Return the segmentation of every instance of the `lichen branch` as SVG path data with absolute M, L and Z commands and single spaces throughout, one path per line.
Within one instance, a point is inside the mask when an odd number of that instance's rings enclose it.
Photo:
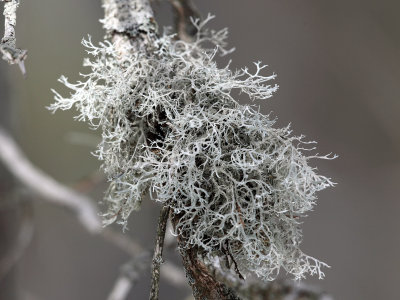
M 24 76 L 26 72 L 24 62 L 27 54 L 27 50 L 22 50 L 16 47 L 16 35 L 15 31 L 16 23 L 16 14 L 20 1 L 18 0 L 0 0 L 1 1 L 5 2 L 3 14 L 5 18 L 4 35 L 0 43 L 0 51 L 2 54 L 4 60 L 11 64 L 18 64 Z

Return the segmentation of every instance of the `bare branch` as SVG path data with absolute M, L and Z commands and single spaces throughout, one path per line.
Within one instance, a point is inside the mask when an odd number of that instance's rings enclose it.
M 139 279 L 144 270 L 147 268 L 150 261 L 150 256 L 148 252 L 145 252 L 125 264 L 121 268 L 121 273 L 114 285 L 114 286 L 107 300 L 125 300 L 129 292 Z
M 192 0 L 170 0 L 171 5 L 174 7 L 175 15 L 175 25 L 178 35 L 179 39 L 183 40 L 187 42 L 193 41 L 193 38 L 197 32 L 197 28 L 196 28 L 191 20 L 194 19 L 200 18 L 200 14 L 194 4 Z
M 0 129 L 0 158 L 14 176 L 24 184 L 42 197 L 50 201 L 74 211 L 78 216 L 79 220 L 87 230 L 93 233 L 98 233 L 101 229 L 101 223 L 99 219 L 97 210 L 90 198 L 76 192 L 64 186 L 42 171 L 38 169 L 27 159 L 13 140 L 1 127 Z
M 158 300 L 159 296 L 159 286 L 160 272 L 160 268 L 162 261 L 162 256 L 164 245 L 164 241 L 167 224 L 168 219 L 170 210 L 170 206 L 164 206 L 161 210 L 159 219 L 158 224 L 156 240 L 153 257 L 151 270 L 152 280 L 150 295 L 150 300 Z
M 25 57 L 26 59 L 27 50 L 22 50 L 16 47 L 16 36 L 15 32 L 16 22 L 16 15 L 17 9 L 19 5 L 19 0 L 0 0 L 7 3 L 4 4 L 4 10 L 3 14 L 5 18 L 5 27 L 4 36 L 0 43 L 0 51 L 3 55 L 3 59 L 7 61 L 8 63 L 13 64 L 17 63 L 19 66 L 24 76 L 26 72 L 24 64 Z
M 80 222 L 87 231 L 94 234 L 99 234 L 106 240 L 130 256 L 134 257 L 146 251 L 140 244 L 121 233 L 108 228 L 101 231 L 101 221 L 96 207 L 93 200 L 63 185 L 44 173 L 32 164 L 24 155 L 15 142 L 4 129 L 0 128 L 0 160 L 20 182 L 34 191 L 39 195 L 51 203 L 65 207 L 74 212 L 78 217 Z M 186 286 L 186 280 L 181 269 L 170 263 L 166 262 L 162 267 L 169 276 L 165 278 L 172 284 L 176 286 Z

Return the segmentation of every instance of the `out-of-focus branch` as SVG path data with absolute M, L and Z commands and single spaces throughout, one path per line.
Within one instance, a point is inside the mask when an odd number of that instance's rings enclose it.
M 186 249 L 181 245 L 181 253 L 184 265 L 187 275 L 190 279 L 189 282 L 193 289 L 195 300 L 206 299 L 241 300 L 268 300 L 272 299 L 287 300 L 332 300 L 332 297 L 320 290 L 297 282 L 276 280 L 268 283 L 255 280 L 244 280 L 232 270 L 226 267 L 226 262 L 221 262 L 220 256 L 212 256 L 198 248 L 194 248 Z
M 193 40 L 193 38 L 197 32 L 196 28 L 191 20 L 193 18 L 195 19 L 200 18 L 200 14 L 194 4 L 192 0 L 170 0 L 171 5 L 174 7 L 175 17 L 175 27 L 177 31 L 179 39 L 189 42 Z
M 234 291 L 243 299 L 260 300 L 276 299 L 287 300 L 333 300 L 330 296 L 323 292 L 313 288 L 304 285 L 300 283 L 288 282 L 280 281 L 278 280 L 268 283 L 257 281 L 246 281 L 241 279 L 230 270 L 226 270 L 221 264 L 219 257 L 213 257 L 212 259 L 206 258 L 202 260 L 209 272 L 215 279 L 221 282 Z
M 50 201 L 74 211 L 78 215 L 78 219 L 86 229 L 93 233 L 97 233 L 101 231 L 101 224 L 96 207 L 92 202 L 90 198 L 78 193 L 71 189 L 64 186 L 42 171 L 36 168 L 25 156 L 11 137 L 0 127 L 0 159 L 14 176 L 25 185 L 42 197 Z
M 31 212 L 25 203 L 22 207 L 23 213 L 21 222 L 17 237 L 15 242 L 15 246 L 10 249 L 7 254 L 3 255 L 0 259 L 0 282 L 12 268 L 19 260 L 23 254 L 25 250 L 32 240 L 34 229 Z
M 3 59 L 7 61 L 8 63 L 13 64 L 17 63 L 21 70 L 21 72 L 25 75 L 26 71 L 25 70 L 24 61 L 26 57 L 27 50 L 22 50 L 16 47 L 16 36 L 15 32 L 16 22 L 16 15 L 17 9 L 19 5 L 19 0 L 0 0 L 0 1 L 5 2 L 3 14 L 5 18 L 5 27 L 4 35 L 0 43 L 0 51 L 3 55 Z
M 127 254 L 133 257 L 141 254 L 146 251 L 140 244 L 123 234 L 108 228 L 102 230 L 100 218 L 96 207 L 92 199 L 77 192 L 61 184 L 34 166 L 24 155 L 18 146 L 8 133 L 0 127 L 0 160 L 20 182 L 34 191 L 39 195 L 51 203 L 65 207 L 74 212 L 85 229 L 91 233 L 98 234 L 106 240 Z M 168 275 L 166 278 L 172 284 L 178 286 L 186 286 L 186 280 L 182 270 L 167 261 L 162 267 Z
M 108 300 L 125 300 L 129 292 L 132 287 L 139 279 L 142 275 L 143 271 L 147 269 L 148 265 L 150 262 L 150 256 L 148 252 L 144 252 L 144 253 L 140 255 L 128 262 L 122 266 L 120 271 L 120 275 L 116 281 L 112 290 L 107 299 Z

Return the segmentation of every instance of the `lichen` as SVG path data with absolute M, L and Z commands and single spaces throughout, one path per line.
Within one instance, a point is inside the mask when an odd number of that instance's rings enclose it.
M 76 108 L 79 113 L 75 118 L 89 123 L 92 128 L 101 128 L 102 140 L 95 154 L 101 161 L 110 183 L 105 199 L 109 208 L 104 214 L 105 225 L 116 221 L 126 226 L 130 213 L 140 208 L 144 194 L 148 192 L 152 199 L 170 207 L 177 218 L 176 233 L 185 241 L 188 248 L 195 246 L 210 252 L 223 249 L 228 250 L 244 273 L 250 272 L 265 280 L 274 280 L 281 267 L 298 279 L 309 273 L 324 277 L 321 267 L 327 265 L 303 253 L 299 248 L 302 238 L 299 219 L 316 204 L 316 192 L 333 185 L 329 178 L 316 174 L 315 169 L 309 166 L 309 160 L 320 156 L 306 154 L 313 148 L 299 136 L 293 136 L 289 127 L 276 128 L 272 119 L 251 106 L 239 104 L 232 95 L 235 90 L 247 95 L 252 100 L 270 98 L 279 86 L 270 83 L 276 75 L 262 76 L 265 66 L 256 63 L 253 72 L 246 68 L 234 72 L 228 66 L 219 68 L 214 59 L 216 53 L 227 54 L 225 39 L 228 31 L 208 31 L 204 27 L 208 19 L 194 22 L 199 32 L 193 43 L 175 40 L 173 35 L 165 34 L 155 40 L 153 50 L 137 52 L 133 49 L 122 57 L 111 42 L 106 41 L 95 47 L 90 39 L 82 41 L 92 59 L 85 59 L 84 65 L 90 68 L 90 73 L 83 75 L 84 81 L 72 84 L 64 76 L 59 80 L 72 90 L 70 97 L 63 97 L 56 92 L 55 103 L 49 107 L 52 111 Z

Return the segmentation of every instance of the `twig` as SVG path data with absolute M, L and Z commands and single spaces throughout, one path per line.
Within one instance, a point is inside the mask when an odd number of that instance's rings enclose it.
M 98 212 L 91 199 L 68 188 L 58 182 L 51 177 L 35 167 L 25 156 L 10 136 L 0 127 L 0 159 L 7 167 L 12 174 L 20 181 L 42 197 L 49 201 L 65 207 L 73 211 L 78 215 L 78 219 L 87 230 L 93 233 L 97 233 L 101 231 L 101 223 L 98 214 Z
M 79 221 L 87 231 L 93 234 L 100 234 L 100 236 L 130 256 L 134 257 L 146 251 L 139 243 L 131 239 L 126 235 L 108 228 L 102 230 L 100 218 L 96 207 L 93 200 L 63 185 L 41 171 L 30 162 L 24 155 L 18 146 L 5 130 L 0 127 L 0 160 L 21 183 L 30 188 L 49 202 L 70 209 L 79 217 Z M 162 267 L 168 275 L 166 278 L 172 284 L 179 287 L 186 286 L 186 280 L 182 270 L 167 261 Z
M 19 0 L 0 0 L 1 1 L 5 2 L 3 14 L 5 18 L 4 36 L 0 43 L 0 51 L 3 55 L 3 59 L 12 64 L 18 63 L 18 64 L 23 75 L 26 73 L 24 62 L 27 54 L 27 50 L 22 50 L 16 47 L 16 36 L 15 32 L 16 22 L 16 15 L 17 9 L 19 5 Z
M 116 281 L 112 290 L 110 294 L 106 300 L 124 300 L 127 296 L 133 285 L 135 285 L 138 280 L 143 272 L 147 267 L 150 260 L 150 256 L 148 252 L 145 252 L 123 265 L 121 269 L 120 275 Z
M 193 0 L 170 0 L 171 5 L 174 7 L 175 15 L 175 25 L 178 35 L 179 39 L 189 42 L 193 40 L 193 38 L 197 32 L 197 28 L 193 25 L 192 18 L 196 19 L 200 18 L 200 14 L 192 1 Z
M 164 245 L 164 241 L 167 224 L 168 219 L 170 210 L 170 206 L 164 206 L 161 210 L 159 219 L 158 224 L 156 240 L 153 257 L 151 271 L 152 280 L 151 287 L 150 296 L 150 300 L 158 300 L 159 296 L 159 286 L 160 272 L 160 268 L 162 261 L 162 256 Z

